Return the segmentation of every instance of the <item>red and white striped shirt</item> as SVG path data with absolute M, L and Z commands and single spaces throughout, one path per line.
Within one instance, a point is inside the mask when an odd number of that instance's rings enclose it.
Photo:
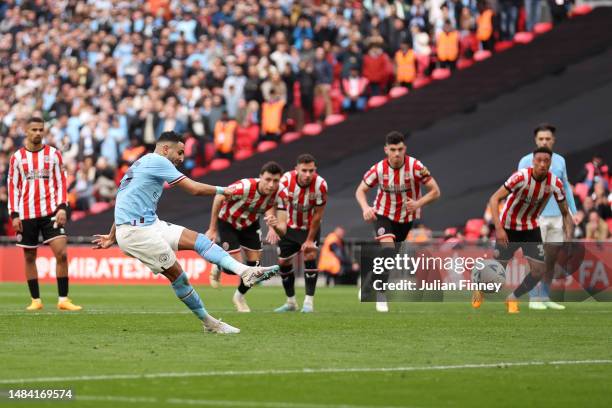
M 21 219 L 34 219 L 53 215 L 59 206 L 67 203 L 66 178 L 61 154 L 55 147 L 45 146 L 40 150 L 36 152 L 27 151 L 24 146 L 15 152 L 10 159 L 8 182 L 9 202 L 8 207 L 10 214 L 17 213 Z
M 229 223 L 239 231 L 250 226 L 256 221 L 259 215 L 264 213 L 275 206 L 283 209 L 283 202 L 279 195 L 279 190 L 269 195 L 263 195 L 259 192 L 257 187 L 259 178 L 251 178 L 247 179 L 242 179 L 230 185 L 237 187 L 232 197 L 226 199 L 222 205 L 219 214 L 219 219 Z
M 538 218 L 553 193 L 557 202 L 562 202 L 565 198 L 565 194 L 561 180 L 549 171 L 544 180 L 540 181 L 535 180 L 532 176 L 533 168 L 523 168 L 512 174 L 508 180 L 504 183 L 504 187 L 511 192 L 502 210 L 500 217 L 501 224 L 506 229 L 521 231 L 534 229 L 538 227 Z
M 288 214 L 288 220 L 287 227 L 295 229 L 308 230 L 310 227 L 315 207 L 325 205 L 327 201 L 327 182 L 320 176 L 316 173 L 308 186 L 303 187 L 298 184 L 298 178 L 297 171 L 293 170 L 285 173 L 281 179 L 281 198 L 285 201 Z
M 420 216 L 420 210 L 413 212 L 408 212 L 405 205 L 408 198 L 415 200 L 419 199 L 421 195 L 421 183 L 427 183 L 431 178 L 429 171 L 420 161 L 410 156 L 406 156 L 403 165 L 396 169 L 392 168 L 387 159 L 382 160 L 371 167 L 364 175 L 363 180 L 368 187 L 379 186 L 374 204 L 376 214 L 386 217 L 395 222 L 402 223 L 407 223 L 412 221 Z

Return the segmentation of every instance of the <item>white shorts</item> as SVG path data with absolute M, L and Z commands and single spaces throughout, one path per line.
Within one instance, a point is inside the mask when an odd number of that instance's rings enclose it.
M 121 250 L 127 255 L 138 259 L 156 274 L 163 272 L 173 266 L 176 261 L 175 251 L 177 251 L 180 238 L 183 231 L 184 227 L 168 223 L 157 219 L 154 223 L 148 226 L 134 226 L 127 224 L 118 226 L 116 230 L 116 236 L 117 242 Z
M 554 216 L 550 217 L 546 216 L 541 216 L 538 220 L 540 227 L 543 242 L 546 243 L 560 242 L 564 242 L 563 221 L 563 216 Z

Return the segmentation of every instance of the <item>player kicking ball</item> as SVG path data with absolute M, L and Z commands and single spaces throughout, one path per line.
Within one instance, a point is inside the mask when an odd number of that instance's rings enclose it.
M 277 212 L 284 214 L 284 211 L 278 211 L 283 205 L 279 189 L 281 176 L 283 172 L 282 168 L 276 162 L 268 162 L 262 167 L 258 178 L 250 178 L 238 180 L 229 187 L 233 190 L 224 196 L 218 195 L 214 200 L 209 228 L 205 235 L 213 241 L 218 233 L 222 247 L 237 260 L 242 260 L 241 251 L 245 252 L 247 266 L 257 266 L 261 258 L 262 246 L 260 232 L 259 216 L 264 213 L 266 218 L 275 220 L 274 227 L 280 235 L 284 234 L 286 226 L 285 217 L 281 215 L 277 218 Z M 249 313 L 250 309 L 246 301 L 245 296 L 251 286 L 242 280 L 233 296 L 233 302 L 238 312 Z M 227 273 L 236 273 L 220 264 L 221 268 L 214 268 L 211 272 L 211 286 L 218 287 L 222 269 Z
M 412 227 L 414 220 L 420 217 L 420 208 L 438 199 L 440 195 L 440 190 L 437 183 L 428 170 L 420 161 L 413 157 L 406 155 L 406 146 L 404 142 L 404 137 L 400 132 L 394 131 L 387 134 L 384 150 L 387 158 L 373 165 L 365 174 L 355 193 L 355 197 L 362 210 L 364 220 L 375 224 L 376 240 L 384 247 L 394 248 L 395 243 L 404 241 Z M 388 306 L 384 293 L 380 291 L 377 295 L 376 310 L 380 312 L 388 312 Z M 374 186 L 379 186 L 373 208 L 368 204 L 367 193 Z M 429 190 L 421 197 L 421 184 Z
M 184 145 L 182 136 L 172 131 L 162 133 L 156 144 L 155 151 L 142 157 L 131 166 L 121 181 L 115 204 L 115 221 L 108 235 L 95 235 L 93 242 L 98 249 L 108 248 L 116 242 L 125 254 L 138 259 L 156 274 L 160 273 L 168 278 L 177 296 L 202 322 L 205 331 L 224 334 L 240 333 L 239 329 L 212 317 L 207 311 L 197 292 L 190 284 L 187 276 L 176 259 L 175 250 L 194 250 L 209 262 L 218 265 L 239 275 L 246 286 L 251 286 L 274 275 L 278 270 L 278 266 L 264 267 L 251 267 L 240 263 L 204 235 L 180 226 L 161 221 L 156 214 L 157 204 L 162 194 L 165 182 L 178 186 L 190 194 L 199 196 L 214 195 L 232 195 L 233 188 L 218 187 L 196 182 L 186 177 L 175 168 L 184 161 Z
M 544 275 L 546 269 L 545 262 L 545 249 L 540 230 L 538 218 L 551 196 L 554 196 L 563 217 L 563 228 L 566 242 L 570 241 L 573 234 L 573 221 L 568 208 L 562 182 L 559 178 L 550 172 L 552 157 L 552 151 L 546 147 L 539 147 L 533 151 L 532 167 L 521 169 L 512 174 L 508 180 L 490 197 L 489 204 L 495 225 L 497 259 L 505 266 L 520 247 L 530 266 L 530 271 L 524 278 L 522 282 L 506 299 L 507 312 L 512 314 L 519 313 L 519 298 L 534 288 Z M 472 306 L 478 309 L 484 300 L 483 292 L 475 291 L 472 297 Z M 507 197 L 501 216 L 498 210 L 500 201 Z
M 297 311 L 298 305 L 295 296 L 295 275 L 293 269 L 293 263 L 295 256 L 302 252 L 304 261 L 305 297 L 301 312 L 306 313 L 314 312 L 314 297 L 318 275 L 317 260 L 318 244 L 320 240 L 320 227 L 327 199 L 327 182 L 316 173 L 316 160 L 311 154 L 303 154 L 298 157 L 295 169 L 284 174 L 281 180 L 281 196 L 284 200 L 288 218 L 286 232 L 280 239 L 273 228 L 269 229 L 268 241 L 273 244 L 278 242 L 280 253 L 279 258 L 280 274 L 287 299 L 285 303 L 274 312 L 286 312 Z M 277 220 L 267 219 L 269 224 Z

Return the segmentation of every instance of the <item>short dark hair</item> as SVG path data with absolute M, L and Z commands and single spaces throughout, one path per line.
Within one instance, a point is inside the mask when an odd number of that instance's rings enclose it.
M 184 143 L 184 140 L 182 135 L 174 131 L 166 131 L 162 133 L 157 141 L 157 143 L 168 142 L 177 143 L 182 142 L 180 143 Z
M 536 135 L 537 137 L 538 132 L 543 131 L 550 131 L 554 136 L 556 131 L 557 130 L 555 126 L 549 123 L 541 123 L 536 126 L 533 132 L 535 138 Z
M 283 171 L 282 167 L 277 163 L 273 161 L 272 161 L 265 163 L 262 167 L 260 171 L 260 175 L 262 175 L 266 172 L 267 172 L 274 175 L 277 174 L 281 174 L 282 176 Z
M 296 162 L 297 165 L 301 164 L 314 163 L 315 163 L 316 166 L 316 160 L 313 155 L 306 153 L 298 156 Z
M 27 124 L 34 123 L 40 123 L 44 124 L 44 121 L 41 117 L 37 116 L 33 116 L 28 119 Z
M 403 134 L 401 132 L 397 131 L 392 131 L 386 135 L 385 142 L 386 145 L 392 145 L 402 143 L 404 143 L 405 139 Z
M 550 155 L 552 159 L 553 152 L 552 151 L 552 150 L 546 147 L 537 147 L 533 152 L 534 157 L 537 153 L 544 153 Z

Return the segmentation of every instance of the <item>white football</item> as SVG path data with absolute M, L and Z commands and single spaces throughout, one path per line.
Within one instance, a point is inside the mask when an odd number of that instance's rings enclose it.
M 501 263 L 496 260 L 491 259 L 489 260 L 484 260 L 483 262 L 484 266 L 479 269 L 476 266 L 472 271 L 472 281 L 479 283 L 502 283 L 502 284 L 506 282 L 506 273 L 505 269 Z

